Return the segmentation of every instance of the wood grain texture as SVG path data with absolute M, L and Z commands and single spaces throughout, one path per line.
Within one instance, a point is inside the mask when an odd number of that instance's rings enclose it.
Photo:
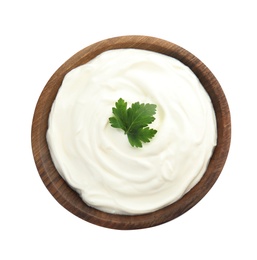
M 101 41 L 83 49 L 77 53 L 64 63 L 53 75 L 47 83 L 40 96 L 34 112 L 31 135 L 32 149 L 36 166 L 43 182 L 49 191 L 58 202 L 70 212 L 84 220 L 97 225 L 109 228 L 126 230 L 129 229 L 137 229 L 150 227 L 162 224 L 171 220 L 183 214 L 199 202 L 211 188 L 219 176 L 223 168 L 229 151 L 231 136 L 231 122 L 229 109 L 227 101 L 222 89 L 219 83 L 210 70 L 196 57 L 186 50 L 170 42 L 157 38 L 145 36 L 122 36 Z M 69 71 L 78 66 L 86 63 L 104 51 L 118 48 L 133 48 L 149 50 L 164 54 L 175 58 L 189 66 L 199 79 L 211 98 L 214 108 L 217 120 L 218 136 L 217 144 L 207 169 L 204 175 L 199 183 L 178 201 L 164 208 L 152 213 L 133 216 L 115 215 L 99 211 L 86 205 L 75 191 L 70 188 L 67 184 L 60 176 L 54 166 L 49 152 L 46 140 L 46 133 L 48 126 L 48 119 L 52 104 L 64 77 Z

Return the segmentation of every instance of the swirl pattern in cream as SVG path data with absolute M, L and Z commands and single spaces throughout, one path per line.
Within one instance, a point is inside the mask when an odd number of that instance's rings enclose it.
M 176 201 L 196 185 L 203 175 L 207 167 L 215 146 L 217 137 L 215 113 L 210 98 L 197 78 L 189 68 L 176 59 L 154 52 L 135 49 L 118 49 L 104 52 L 86 64 L 76 68 L 66 75 L 53 104 L 49 119 L 49 127 L 47 133 L 47 139 L 52 159 L 58 171 L 71 187 L 76 190 L 87 204 L 100 210 L 116 214 L 141 214 L 155 211 Z M 142 148 L 132 148 L 122 130 L 112 128 L 107 120 L 112 114 L 112 107 L 119 98 L 123 98 L 129 104 L 136 102 L 157 104 L 156 120 L 150 126 L 158 131 L 150 143 L 144 144 Z

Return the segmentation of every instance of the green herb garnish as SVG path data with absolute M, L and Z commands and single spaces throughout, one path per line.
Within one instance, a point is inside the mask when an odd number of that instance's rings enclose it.
M 148 128 L 148 124 L 152 123 L 155 119 L 153 116 L 156 112 L 156 104 L 146 104 L 137 102 L 132 104 L 130 108 L 127 109 L 127 103 L 121 98 L 115 103 L 115 107 L 111 108 L 114 116 L 109 118 L 109 121 L 112 127 L 122 129 L 127 136 L 130 143 L 132 147 L 142 147 L 142 142 L 146 143 L 151 141 L 149 140 L 154 137 L 158 130 Z

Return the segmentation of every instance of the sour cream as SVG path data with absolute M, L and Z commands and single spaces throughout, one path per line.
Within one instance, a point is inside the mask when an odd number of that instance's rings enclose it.
M 149 51 L 134 49 L 118 49 L 104 52 L 86 64 L 78 67 L 69 72 L 65 77 L 53 104 L 49 118 L 49 127 L 47 133 L 47 140 L 53 162 L 58 172 L 74 190 L 78 192 L 85 203 L 102 211 L 117 214 L 141 214 L 155 211 L 175 202 L 197 184 L 205 172 L 216 144 L 217 135 L 215 114 L 210 98 L 194 73 L 186 66 L 179 61 L 168 56 Z M 108 120 L 112 115 L 112 108 L 120 97 L 130 104 L 135 102 L 157 104 L 156 120 L 149 126 L 158 131 L 150 143 L 143 144 L 143 148 L 133 148 L 129 143 L 123 131 L 112 127 Z

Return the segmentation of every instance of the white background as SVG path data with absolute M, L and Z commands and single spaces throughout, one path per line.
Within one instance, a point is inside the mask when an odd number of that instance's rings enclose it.
M 0 2 L 0 42 L 1 90 L 0 94 L 1 136 L 0 148 L 1 152 L 0 207 L 0 259 L 176 259 L 257 259 L 257 209 L 256 166 L 257 126 L 256 121 L 257 53 L 256 26 L 257 28 L 256 2 L 248 0 L 196 1 L 150 1 L 139 0 L 121 1 L 114 0 L 102 1 L 98 0 L 84 1 L 42 1 L 16 0 Z M 194 54 L 207 65 L 219 81 L 227 97 L 232 117 L 232 141 L 230 153 L 222 174 L 214 186 L 201 202 L 184 215 L 166 224 L 148 229 L 133 231 L 120 231 L 99 227 L 81 220 L 59 205 L 45 187 L 38 174 L 32 155 L 30 137 L 32 118 L 37 100 L 43 88 L 50 77 L 60 65 L 79 50 L 97 41 L 112 37 L 134 34 L 154 36 L 176 43 Z

